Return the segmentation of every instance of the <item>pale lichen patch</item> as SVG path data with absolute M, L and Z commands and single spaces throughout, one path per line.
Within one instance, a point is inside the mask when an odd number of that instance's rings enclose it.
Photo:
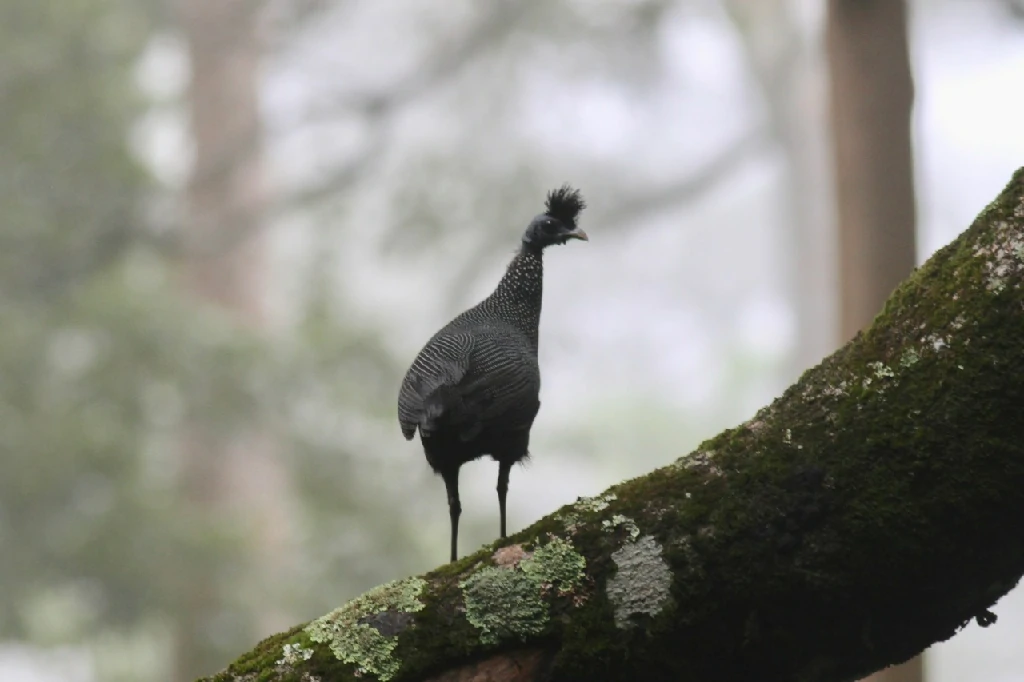
M 715 455 L 715 451 L 710 449 L 706 450 L 700 449 L 678 458 L 672 465 L 677 468 L 690 469 L 698 467 L 709 467 L 714 468 L 712 463 Z
M 300 644 L 285 643 L 283 646 L 282 658 L 276 661 L 276 665 L 294 665 L 300 662 L 305 661 L 310 659 L 314 653 L 313 649 L 304 647 Z
M 868 362 L 868 367 L 872 369 L 876 378 L 893 378 L 895 374 L 892 369 L 887 366 L 883 363 L 878 361 Z
M 921 359 L 919 354 L 913 347 L 905 349 L 900 358 L 899 364 L 901 368 L 909 368 L 916 364 Z
M 373 674 L 383 682 L 392 678 L 400 668 L 400 663 L 391 655 L 397 644 L 397 634 L 412 621 L 410 614 L 421 610 L 424 606 L 419 597 L 427 583 L 419 578 L 409 578 L 380 586 L 355 599 L 338 609 L 310 623 L 304 630 L 313 641 L 327 645 L 338 659 L 355 666 L 358 674 Z
M 583 515 L 602 512 L 608 508 L 611 502 L 617 499 L 616 494 L 608 492 L 600 496 L 578 498 L 570 511 L 558 514 L 555 518 L 562 522 L 570 535 L 574 535 L 579 529 L 583 522 Z
M 957 344 L 965 346 L 970 343 L 970 338 L 958 338 L 956 333 L 965 327 L 967 320 L 962 313 L 946 325 L 945 333 L 935 331 L 908 339 L 904 346 L 891 349 L 884 360 L 874 360 L 864 363 L 865 370 L 859 373 L 847 371 L 842 379 L 821 388 L 816 394 L 813 389 L 808 389 L 804 397 L 805 401 L 811 401 L 816 397 L 841 398 L 849 394 L 849 387 L 859 387 L 864 391 L 872 391 L 883 396 L 888 390 L 897 388 L 904 376 L 923 360 L 949 352 Z M 915 326 L 915 331 L 923 331 L 929 326 L 925 323 Z M 863 406 L 857 405 L 858 411 Z
M 609 504 L 617 499 L 616 493 L 605 493 L 604 495 L 592 497 L 582 497 L 578 499 L 574 506 L 577 512 L 599 512 L 608 508 Z
M 613 606 L 616 627 L 627 628 L 634 626 L 633 616 L 643 614 L 656 617 L 671 601 L 670 591 L 672 574 L 662 554 L 662 546 L 651 536 L 642 536 L 635 541 L 628 543 L 611 555 L 617 567 L 616 573 L 607 583 L 606 592 Z
M 554 537 L 550 542 L 539 548 L 528 558 L 522 562 L 521 566 L 524 573 L 535 578 L 546 588 L 550 586 L 556 589 L 559 594 L 566 594 L 574 591 L 581 586 L 585 576 L 586 559 L 573 548 L 572 544 L 560 538 Z
M 570 512 L 557 514 L 555 518 L 563 524 L 567 533 L 570 535 L 575 535 L 579 529 L 582 522 L 581 515 L 573 511 Z
M 1014 228 L 1011 224 L 1000 220 L 992 225 L 996 238 L 992 243 L 978 246 L 974 250 L 975 255 L 984 259 L 983 265 L 986 277 L 986 289 L 991 292 L 997 294 L 1005 289 L 1011 277 L 1019 275 L 1024 264 L 1024 238 Z
M 584 583 L 586 559 L 574 549 L 570 542 L 554 537 L 550 542 L 538 548 L 515 565 L 499 567 L 485 567 L 461 582 L 468 621 L 481 631 L 480 638 L 484 644 L 495 644 L 501 641 L 514 638 L 526 641 L 529 636 L 542 633 L 549 622 L 548 604 L 543 599 L 544 590 L 556 589 L 559 595 L 572 593 Z
M 871 373 L 871 376 L 862 377 L 862 387 L 866 390 L 873 384 L 875 384 L 879 393 L 884 393 L 886 388 L 897 383 L 895 380 L 895 372 L 883 362 L 877 361 L 867 362 L 867 366 Z
M 602 523 L 602 528 L 607 531 L 612 531 L 617 528 L 622 527 L 626 529 L 628 536 L 631 541 L 636 539 L 639 535 L 640 531 L 634 520 L 621 514 L 616 514 L 610 519 L 605 519 Z
M 823 388 L 821 394 L 830 397 L 838 397 L 846 395 L 848 387 L 848 383 L 844 380 L 835 385 L 828 385 Z
M 548 622 L 547 606 L 541 598 L 538 580 L 516 568 L 485 567 L 459 584 L 464 594 L 467 620 L 481 631 L 480 640 L 486 644 L 495 644 L 504 639 L 515 638 L 525 640 L 528 636 L 542 633 Z

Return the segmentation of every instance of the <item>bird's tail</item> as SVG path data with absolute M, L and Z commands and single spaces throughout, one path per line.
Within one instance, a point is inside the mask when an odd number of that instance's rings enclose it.
M 476 436 L 482 428 L 481 419 L 481 411 L 484 403 L 473 395 L 475 391 L 466 392 L 466 387 L 441 386 L 424 399 L 419 424 L 421 436 L 430 437 L 443 428 L 448 428 L 457 432 L 461 440 L 469 440 Z
M 431 436 L 443 426 L 446 416 L 452 409 L 450 391 L 443 388 L 435 391 L 424 400 L 420 415 L 420 421 L 419 426 L 421 434 L 425 437 Z

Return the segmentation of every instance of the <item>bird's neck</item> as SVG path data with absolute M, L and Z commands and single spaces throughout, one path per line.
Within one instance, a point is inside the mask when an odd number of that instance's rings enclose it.
M 507 306 L 515 309 L 515 319 L 520 319 L 530 328 L 523 331 L 536 330 L 539 323 L 543 289 L 543 260 L 541 250 L 528 248 L 525 244 L 509 264 L 503 277 L 490 297 L 492 302 L 503 307 Z
M 504 301 L 534 305 L 539 309 L 542 297 L 543 271 L 543 260 L 541 251 L 528 248 L 524 245 L 509 264 L 494 293 Z

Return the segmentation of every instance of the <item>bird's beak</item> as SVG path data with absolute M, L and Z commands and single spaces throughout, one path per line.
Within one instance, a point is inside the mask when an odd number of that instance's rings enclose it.
M 567 234 L 567 237 L 577 239 L 584 241 L 589 241 L 588 236 L 585 231 L 579 228 L 575 228 Z

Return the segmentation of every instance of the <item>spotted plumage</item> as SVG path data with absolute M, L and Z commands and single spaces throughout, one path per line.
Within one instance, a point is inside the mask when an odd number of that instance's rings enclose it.
M 398 398 L 398 416 L 403 435 L 410 441 L 418 430 L 427 461 L 446 483 L 451 523 L 451 560 L 457 557 L 458 518 L 461 512 L 458 488 L 458 471 L 463 464 L 488 454 L 499 463 L 498 490 L 501 538 L 506 536 L 506 493 L 511 466 L 527 457 L 530 430 L 539 408 L 540 372 L 537 357 L 543 282 L 543 249 L 573 239 L 587 240 L 587 236 L 575 223 L 585 205 L 578 191 L 566 185 L 548 194 L 545 212 L 535 217 L 525 231 L 520 248 L 494 291 L 478 304 L 457 316 L 429 340 L 414 360 L 403 381 Z

